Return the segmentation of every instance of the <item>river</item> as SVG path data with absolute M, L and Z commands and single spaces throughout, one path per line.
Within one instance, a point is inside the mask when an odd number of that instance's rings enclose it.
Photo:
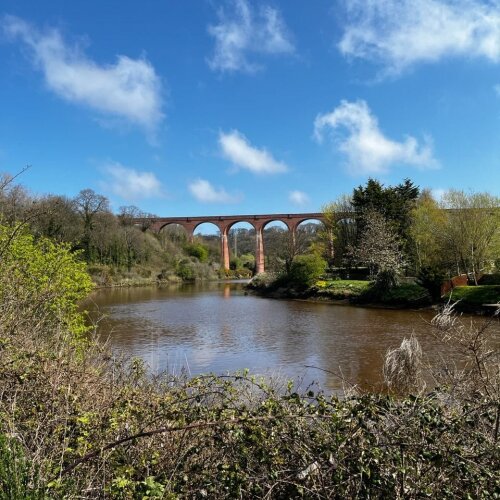
M 428 324 L 434 314 L 430 311 L 389 310 L 300 301 L 268 299 L 245 294 L 243 283 L 227 283 L 178 284 L 161 288 L 153 287 L 104 289 L 95 292 L 85 306 L 94 319 L 99 318 L 98 331 L 101 339 L 107 339 L 114 353 L 123 353 L 127 358 L 138 357 L 144 359 L 153 374 L 167 370 L 171 373 L 193 375 L 210 372 L 224 374 L 246 369 L 252 373 L 294 380 L 300 389 L 305 389 L 312 383 L 330 392 L 342 391 L 344 384 L 355 384 L 368 388 L 377 385 L 382 379 L 383 357 L 388 348 L 398 346 L 403 338 L 415 333 L 427 358 L 435 364 L 441 356 L 447 357 L 446 348 L 437 340 Z M 493 326 L 497 339 L 500 328 L 497 320 Z

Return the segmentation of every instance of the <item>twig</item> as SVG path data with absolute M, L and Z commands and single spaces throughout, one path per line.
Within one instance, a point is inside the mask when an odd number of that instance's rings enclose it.
M 250 422 L 273 420 L 278 417 L 268 415 L 259 417 L 245 417 L 222 421 L 202 422 L 197 422 L 183 426 L 171 427 L 163 427 L 149 431 L 145 431 L 119 439 L 81 457 L 71 464 L 66 467 L 60 472 L 59 476 L 65 475 L 73 470 L 79 465 L 90 460 L 97 457 L 105 451 L 137 439 L 165 433 L 193 430 L 193 429 L 215 427 L 221 425 L 231 424 L 231 425 Z M 325 415 L 289 415 L 285 416 L 280 416 L 279 418 L 295 419 L 300 418 L 319 419 L 330 418 Z

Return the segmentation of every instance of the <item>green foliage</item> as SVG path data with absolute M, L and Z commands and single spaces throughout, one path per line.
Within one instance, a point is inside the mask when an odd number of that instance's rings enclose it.
M 308 255 L 298 255 L 292 262 L 290 270 L 287 276 L 287 280 L 294 286 L 305 287 L 312 285 L 325 271 L 326 263 L 321 257 L 316 254 L 310 254 Z
M 441 297 L 441 288 L 446 276 L 444 272 L 440 268 L 428 266 L 421 269 L 418 274 L 417 282 L 428 291 L 431 296 L 433 301 L 438 301 Z
M 380 301 L 385 304 L 407 306 L 423 306 L 431 303 L 431 298 L 429 292 L 423 287 L 417 284 L 405 283 L 389 289 L 379 295 Z
M 391 225 L 404 245 L 409 240 L 409 232 L 412 218 L 411 213 L 419 194 L 419 188 L 413 184 L 411 180 L 407 179 L 402 183 L 396 186 L 391 186 L 385 187 L 377 180 L 370 178 L 365 187 L 361 186 L 353 190 L 352 202 L 356 215 L 356 219 L 358 223 L 358 230 L 362 231 L 365 225 L 364 216 L 365 213 L 375 211 L 381 214 Z
M 86 271 L 86 264 L 78 259 L 78 255 L 71 252 L 68 244 L 56 244 L 45 238 L 36 240 L 19 226 L 13 227 L 0 226 L 0 251 L 2 262 L 0 273 L 0 302 L 5 306 L 10 304 L 14 307 L 35 310 L 43 319 L 63 322 L 74 334 L 78 335 L 86 331 L 82 315 L 78 312 L 77 301 L 86 297 L 92 288 L 92 283 Z
M 184 259 L 179 262 L 177 269 L 177 273 L 180 278 L 186 281 L 190 281 L 194 280 L 196 276 L 195 273 L 195 269 L 193 263 L 188 259 Z
M 242 267 L 242 262 L 240 258 L 236 257 L 231 257 L 230 262 L 230 270 L 236 270 Z
M 184 247 L 185 252 L 190 256 L 197 258 L 201 262 L 206 262 L 208 259 L 209 251 L 207 247 L 202 244 L 198 242 L 194 242 L 186 245 Z
M 468 305 L 479 306 L 483 304 L 493 304 L 500 303 L 500 285 L 482 285 L 477 286 L 460 286 L 456 287 L 449 293 L 448 297 L 455 301 L 461 301 L 461 305 Z
M 27 281 L 38 300 L 36 308 L 27 307 L 22 294 L 15 297 L 15 332 L 5 320 L 11 312 L 2 301 L 0 331 L 0 495 L 10 498 L 204 498 L 397 498 L 403 492 L 407 498 L 459 497 L 478 498 L 485 492 L 498 492 L 500 456 L 495 425 L 498 415 L 498 359 L 475 331 L 470 334 L 475 343 L 463 343 L 465 362 L 456 377 L 426 396 L 397 398 L 384 394 L 358 394 L 339 398 L 318 393 L 298 394 L 292 384 L 276 389 L 268 381 L 243 373 L 221 376 L 205 375 L 188 379 L 170 376 L 150 377 L 143 361 L 134 358 L 129 364 L 115 359 L 98 343 L 91 338 L 83 351 L 76 348 L 64 322 L 40 322 L 39 307 L 44 303 L 48 312 L 59 299 L 57 293 L 37 297 L 39 290 Z M 45 245 L 20 232 L 3 241 L 3 257 L 30 255 L 34 262 L 42 258 L 40 247 L 54 255 L 59 248 Z M 1 291 L 9 290 L 17 259 L 9 259 L 9 272 L 0 273 Z M 308 277 L 322 269 L 305 258 L 297 258 Z M 44 277 L 38 266 L 33 267 L 42 282 Z M 31 272 L 29 264 L 23 262 L 24 270 Z M 450 366 L 438 373 L 450 374 Z M 323 289 L 327 282 L 316 282 Z
M 337 300 L 348 299 L 354 299 L 358 297 L 363 293 L 371 286 L 371 282 L 367 281 L 353 280 L 344 280 L 338 279 L 336 280 L 319 280 L 315 282 L 311 289 L 315 296 L 321 297 L 325 297 Z
M 0 432 L 0 499 L 4 500 L 21 499 L 34 500 L 46 498 L 43 489 L 38 487 L 38 473 L 33 468 L 25 456 L 24 451 L 18 439 L 14 437 L 8 437 Z

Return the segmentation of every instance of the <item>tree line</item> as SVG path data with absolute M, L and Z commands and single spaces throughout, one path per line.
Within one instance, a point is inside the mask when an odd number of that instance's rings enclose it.
M 500 198 L 491 194 L 449 190 L 438 201 L 428 189 L 422 190 L 409 179 L 395 186 L 386 186 L 374 179 L 369 179 L 365 186 L 356 187 L 350 196 L 344 195 L 324 208 L 326 226 L 334 236 L 334 257 L 329 264 L 347 270 L 365 265 L 371 278 L 384 273 L 389 280 L 404 274 L 412 276 L 435 274 L 448 277 L 466 273 L 475 284 L 481 274 L 500 270 Z
M 4 174 L 0 179 L 0 215 L 4 224 L 11 225 L 21 221 L 28 226 L 31 233 L 37 238 L 46 237 L 57 243 L 67 243 L 73 251 L 79 251 L 96 281 L 106 284 L 120 277 L 132 276 L 145 279 L 158 277 L 162 279 L 179 278 L 184 280 L 203 279 L 213 279 L 227 274 L 221 268 L 220 235 L 196 235 L 193 241 L 189 241 L 187 233 L 180 225 L 169 225 L 157 234 L 133 224 L 135 218 L 155 218 L 154 214 L 145 213 L 135 206 L 121 206 L 115 215 L 107 198 L 91 189 L 83 189 L 74 197 L 50 194 L 41 196 L 33 196 L 10 175 Z M 296 255 L 306 252 L 315 237 L 317 224 L 302 224 L 293 242 L 288 230 L 274 225 L 264 230 L 264 241 L 266 249 L 266 266 L 269 270 L 277 272 L 284 268 L 288 268 Z M 230 274 L 250 277 L 255 269 L 255 230 L 237 227 L 229 231 L 229 243 L 231 255 Z

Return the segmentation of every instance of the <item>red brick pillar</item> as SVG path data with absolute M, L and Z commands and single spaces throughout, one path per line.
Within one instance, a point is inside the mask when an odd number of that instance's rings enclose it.
M 146 226 L 149 230 L 155 233 L 159 233 L 163 226 L 163 223 L 161 222 L 154 222 Z
M 229 231 L 228 225 L 224 227 L 220 228 L 221 236 L 221 258 L 222 262 L 221 263 L 224 270 L 230 270 L 230 258 L 229 254 L 228 235 L 228 229 Z
M 256 233 L 256 252 L 255 256 L 256 262 L 256 274 L 263 273 L 265 270 L 265 259 L 263 237 L 263 225 L 255 225 Z
M 298 224 L 294 221 L 290 221 L 292 222 L 285 222 L 288 228 L 289 232 L 290 242 L 292 255 L 296 254 L 295 253 L 296 243 L 296 237 Z
M 181 224 L 184 228 L 187 234 L 188 240 L 192 244 L 194 240 L 194 231 L 196 228 L 197 224 L 195 223 L 188 222 L 186 223 L 181 223 Z

